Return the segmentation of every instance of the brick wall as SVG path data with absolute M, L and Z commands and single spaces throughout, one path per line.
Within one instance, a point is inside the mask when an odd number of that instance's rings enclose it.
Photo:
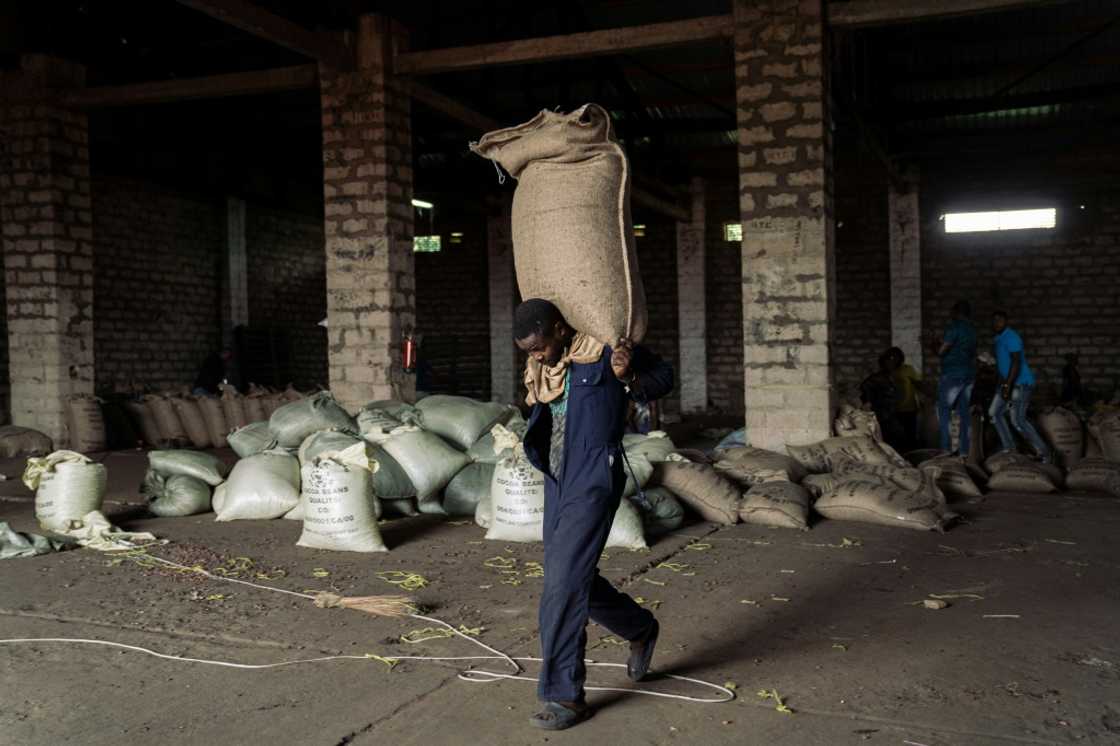
M 634 213 L 634 223 L 646 225 L 645 235 L 635 239 L 639 265 L 647 301 L 648 327 L 643 344 L 673 365 L 677 380 L 673 392 L 661 402 L 662 412 L 671 415 L 680 415 L 680 380 L 677 269 L 676 254 L 676 226 L 674 221 L 639 210 Z
M 7 424 L 10 420 L 10 388 L 8 342 L 7 316 L 6 312 L 0 314 L 0 424 Z M 6 281 L 0 284 L 0 307 L 6 308 Z M 0 260 L 2 262 L 3 242 L 0 242 Z M 0 221 L 0 234 L 2 234 L 3 225 Z
M 328 379 L 327 352 L 327 332 L 317 324 L 327 315 L 323 221 L 321 214 L 307 215 L 248 204 L 246 212 L 246 247 L 249 272 L 249 326 L 255 330 L 270 330 L 284 334 L 287 340 L 289 377 L 299 386 L 327 385 Z
M 887 200 L 887 179 L 883 166 L 868 154 L 856 148 L 838 149 L 835 160 L 836 270 L 836 317 L 834 321 L 832 354 L 838 396 L 841 400 L 859 396 L 858 384 L 878 367 L 878 355 L 891 346 L 891 305 Z
M 724 223 L 740 221 L 740 209 L 737 183 L 709 183 L 706 216 L 706 251 L 708 394 L 711 413 L 742 417 L 744 413 L 741 243 L 725 241 Z
M 94 235 L 96 244 L 94 328 L 97 390 L 101 392 L 171 388 L 192 384 L 203 359 L 220 346 L 220 264 L 223 254 L 225 217 L 223 201 L 177 192 L 145 182 L 116 177 L 100 178 L 95 175 L 93 186 Z
M 991 342 L 990 314 L 999 307 L 1009 313 L 1011 325 L 1024 337 L 1028 361 L 1041 380 L 1037 397 L 1044 402 L 1057 394 L 1065 353 L 1079 353 L 1083 384 L 1101 394 L 1111 394 L 1120 379 L 1120 221 L 1120 191 L 1110 185 L 1090 187 L 1074 198 L 1068 193 L 1060 201 L 1057 230 L 946 235 L 938 218 L 946 209 L 986 209 L 978 196 L 963 200 L 950 183 L 933 181 L 922 191 L 923 311 L 926 327 L 942 331 L 955 300 L 970 299 L 980 334 L 980 350 L 988 349 Z M 997 207 L 1036 206 L 1055 203 L 1028 193 L 1021 197 L 1002 192 Z M 936 358 L 927 361 L 926 374 L 936 375 Z M 1042 183 L 1023 181 L 1020 189 L 1044 187 Z

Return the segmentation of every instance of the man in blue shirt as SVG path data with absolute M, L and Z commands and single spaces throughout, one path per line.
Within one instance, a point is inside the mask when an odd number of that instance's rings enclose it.
M 970 404 L 976 376 L 977 335 L 974 323 L 970 320 L 971 308 L 969 301 L 961 300 L 954 305 L 952 310 L 953 318 L 942 339 L 937 351 L 941 361 L 941 370 L 938 385 L 938 400 L 937 407 L 941 450 L 951 450 L 951 413 L 956 410 L 959 417 L 959 440 L 957 454 L 965 458 L 970 452 Z
M 1050 450 L 1028 419 L 1027 412 L 1036 379 L 1027 361 L 1022 339 L 1018 333 L 1007 325 L 1007 313 L 997 310 L 993 315 L 994 349 L 1000 382 L 988 413 L 997 429 L 1003 451 L 1016 450 L 1015 442 L 1007 422 L 1009 412 L 1012 426 L 1030 443 L 1045 464 L 1051 460 Z

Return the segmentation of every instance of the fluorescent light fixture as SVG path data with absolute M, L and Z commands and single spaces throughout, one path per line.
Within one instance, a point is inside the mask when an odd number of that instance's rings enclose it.
M 418 199 L 413 198 L 411 201 L 412 206 L 422 209 L 431 209 L 434 207 L 433 203 L 426 201 Z
M 464 233 L 462 232 L 451 232 L 449 235 L 451 244 L 461 244 L 463 239 Z
M 637 237 L 644 237 L 646 234 L 646 224 L 636 224 L 633 226 L 634 230 L 634 235 Z
M 1056 208 L 993 211 L 985 212 L 947 213 L 943 216 L 946 233 L 980 232 L 1031 229 L 1053 229 L 1056 225 Z

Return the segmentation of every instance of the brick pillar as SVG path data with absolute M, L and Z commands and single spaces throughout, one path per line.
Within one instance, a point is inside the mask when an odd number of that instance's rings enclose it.
M 223 265 L 223 297 L 222 301 L 223 333 L 223 344 L 232 349 L 234 342 L 234 329 L 238 326 L 249 324 L 248 303 L 248 276 L 246 238 L 246 203 L 243 199 L 228 195 L 226 213 L 226 234 L 225 255 Z
M 678 373 L 682 414 L 698 414 L 706 411 L 708 402 L 707 381 L 706 266 L 706 217 L 704 181 L 696 177 L 691 184 L 691 221 L 677 223 L 678 308 L 680 368 Z
M 357 38 L 357 70 L 345 72 L 321 65 L 320 74 L 324 171 L 324 197 L 329 371 L 331 390 L 343 405 L 353 410 L 372 399 L 396 397 L 414 398 L 415 378 L 402 370 L 400 354 L 401 339 L 415 324 L 415 274 L 413 252 L 412 168 L 409 95 L 391 75 L 392 52 L 406 43 L 404 32 L 382 16 L 361 16 Z
M 907 362 L 920 372 L 923 368 L 922 345 L 920 220 L 918 176 L 915 168 L 904 173 L 902 184 L 890 186 L 888 196 L 891 304 L 891 344 L 902 349 Z
M 12 423 L 41 430 L 52 437 L 59 448 L 69 441 L 64 410 L 69 395 L 94 393 L 93 308 L 93 255 L 87 115 L 60 108 L 49 102 L 49 90 L 84 84 L 84 68 L 60 60 L 31 54 L 22 60 L 22 72 L 0 78 L 4 99 L 0 101 L 0 223 L 3 227 Z
M 513 338 L 513 315 L 516 296 L 516 287 L 511 230 L 511 202 L 508 197 L 503 200 L 499 213 L 488 218 L 487 229 L 491 374 L 491 400 L 506 403 L 517 403 L 520 398 L 520 380 Z
M 775 449 L 828 437 L 834 404 L 830 350 L 835 280 L 831 194 L 831 147 L 827 116 L 821 0 L 734 0 L 735 62 L 739 131 L 740 200 L 743 225 L 742 260 L 746 426 L 748 439 L 756 446 Z

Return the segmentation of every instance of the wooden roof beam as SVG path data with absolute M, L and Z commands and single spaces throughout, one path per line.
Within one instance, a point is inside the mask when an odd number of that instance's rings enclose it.
M 835 28 L 863 28 L 944 19 L 983 13 L 1016 10 L 1031 7 L 1067 3 L 1073 0 L 851 0 L 850 2 L 838 3 L 831 2 L 826 5 L 829 25 Z
M 135 84 L 74 89 L 62 94 L 60 100 L 64 105 L 77 108 L 91 108 L 151 104 L 212 98 L 264 94 L 296 90 L 314 89 L 318 87 L 318 67 L 314 64 L 204 77 L 148 82 Z
M 488 67 L 601 56 L 646 49 L 662 48 L 702 41 L 730 37 L 733 32 L 732 15 L 718 15 L 669 22 L 468 46 L 400 53 L 395 57 L 394 73 L 411 75 L 423 75 Z
M 180 4 L 201 12 L 215 19 L 288 49 L 338 69 L 349 69 L 353 67 L 353 52 L 346 46 L 341 36 L 310 31 L 287 19 L 242 0 L 177 0 Z

